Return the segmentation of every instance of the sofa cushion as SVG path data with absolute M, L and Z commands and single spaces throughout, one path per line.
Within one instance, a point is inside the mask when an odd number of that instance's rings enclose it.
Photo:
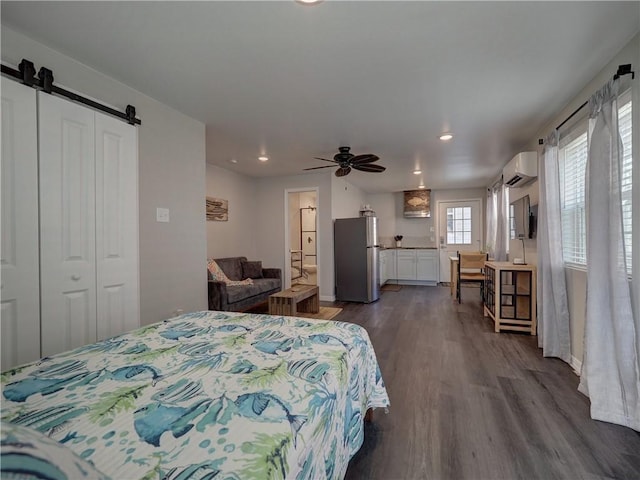
M 279 290 L 281 283 L 280 279 L 267 278 L 253 279 L 253 285 L 237 286 L 227 286 L 227 303 L 230 304 L 267 292 L 271 290 Z
M 253 283 L 252 279 L 248 278 L 245 280 L 233 280 L 229 279 L 225 273 L 215 260 L 209 259 L 207 266 L 208 270 L 212 279 L 219 282 L 223 282 L 229 285 L 250 285 Z
M 247 257 L 230 257 L 226 258 L 220 258 L 214 259 L 230 280 L 241 280 L 245 277 L 242 276 L 242 262 L 247 261 Z
M 262 261 L 247 261 L 241 263 L 242 267 L 242 274 L 243 278 L 247 278 L 256 279 L 263 278 L 262 267 Z

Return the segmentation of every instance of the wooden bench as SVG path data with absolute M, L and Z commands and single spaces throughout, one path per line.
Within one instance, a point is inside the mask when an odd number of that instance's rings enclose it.
M 274 315 L 296 316 L 298 312 L 309 313 L 318 313 L 320 309 L 319 300 L 319 287 L 314 285 L 296 285 L 288 289 L 274 294 L 269 297 L 269 314 Z

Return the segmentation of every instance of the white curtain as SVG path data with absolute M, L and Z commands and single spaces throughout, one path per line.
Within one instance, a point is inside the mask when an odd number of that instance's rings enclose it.
M 565 274 L 563 259 L 561 217 L 560 189 L 558 165 L 558 133 L 556 129 L 546 140 L 539 171 L 539 222 L 537 246 L 538 250 L 537 281 L 538 329 L 538 345 L 542 348 L 544 357 L 557 357 L 571 364 L 569 315 Z
M 579 390 L 590 397 L 592 418 L 622 425 L 640 430 L 640 367 L 637 347 L 638 319 L 633 317 L 629 282 L 627 276 L 622 232 L 621 177 L 622 146 L 618 130 L 617 99 L 619 80 L 612 80 L 592 96 L 589 102 L 590 116 L 590 140 L 587 164 L 587 296 L 583 369 Z
M 508 195 L 507 188 L 503 183 L 497 188 L 496 195 L 496 209 L 497 213 L 496 234 L 494 253 L 494 259 L 497 261 L 507 261 L 507 239 L 509 215 L 508 208 Z
M 497 223 L 496 196 L 493 188 L 489 188 L 487 193 L 486 224 L 486 239 L 485 243 L 487 251 L 490 257 L 494 258 L 495 243 Z
M 508 199 L 506 195 L 506 188 L 501 179 L 489 189 L 487 199 L 487 214 L 486 223 L 487 227 L 486 240 L 487 250 L 490 258 L 500 261 L 505 261 L 507 252 L 507 239 L 508 213 Z

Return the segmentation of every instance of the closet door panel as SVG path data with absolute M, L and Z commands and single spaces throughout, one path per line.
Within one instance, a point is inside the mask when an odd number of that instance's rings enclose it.
M 0 296 L 1 366 L 2 371 L 40 358 L 40 319 L 38 229 L 38 193 L 37 186 L 38 176 L 36 94 L 35 90 L 2 77 L 1 82 L 2 97 L 1 101 L 2 141 L 0 176 L 1 180 L 1 241 L 0 268 L 1 283 Z
M 138 196 L 137 131 L 134 127 L 114 118 L 96 112 L 96 246 L 97 268 L 97 332 L 99 340 L 123 333 L 139 326 L 138 266 Z
M 95 203 L 95 169 L 94 112 L 86 108 L 44 93 L 38 92 L 39 117 L 38 130 L 40 146 L 39 163 L 40 183 L 41 302 L 42 355 L 49 355 L 96 341 Z

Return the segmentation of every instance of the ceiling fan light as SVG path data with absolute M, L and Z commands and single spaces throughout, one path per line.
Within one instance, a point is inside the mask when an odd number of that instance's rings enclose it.
M 443 141 L 447 141 L 452 139 L 453 137 L 453 135 L 449 133 L 445 133 L 441 135 L 440 135 L 439 139 Z
M 259 161 L 264 162 L 268 161 L 270 157 L 262 155 L 264 156 L 259 156 L 258 159 Z

